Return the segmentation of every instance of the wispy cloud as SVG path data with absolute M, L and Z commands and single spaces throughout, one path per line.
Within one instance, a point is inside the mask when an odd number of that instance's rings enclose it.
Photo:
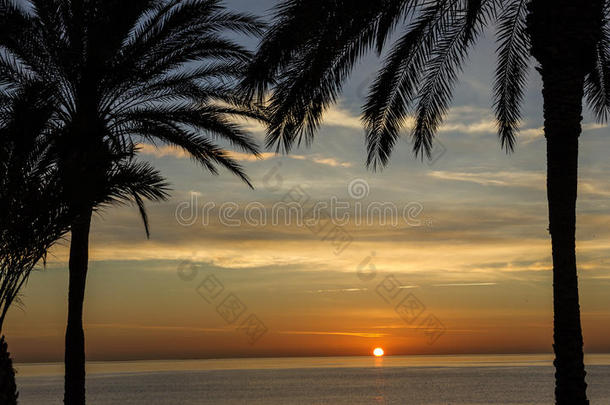
M 453 132 L 476 133 L 497 133 L 497 128 L 496 123 L 491 119 L 483 119 L 476 122 L 467 123 L 463 122 L 448 122 L 444 125 L 439 128 L 439 131 L 444 132 Z
M 523 128 L 519 130 L 518 139 L 520 143 L 526 144 L 530 143 L 544 136 L 544 127 L 538 127 L 536 128 Z M 583 123 L 582 126 L 582 131 L 584 132 L 591 131 L 599 129 L 607 128 L 607 124 L 593 123 Z
M 202 332 L 203 333 L 222 333 L 231 332 L 234 330 L 230 327 L 218 328 L 206 328 L 186 326 L 153 325 L 124 324 L 116 323 L 91 323 L 87 325 L 88 328 L 103 329 L 110 329 L 114 330 L 118 329 L 135 330 L 145 330 L 168 331 Z
M 363 126 L 359 116 L 342 107 L 341 102 L 329 108 L 324 114 L 322 121 L 323 125 L 337 127 L 362 130 Z M 247 131 L 260 134 L 267 132 L 264 124 L 253 120 L 236 117 L 236 119 L 242 126 Z
M 595 123 L 586 123 L 582 125 L 582 130 L 585 131 L 589 131 L 594 130 L 607 128 L 608 126 L 607 124 Z
M 545 185 L 545 177 L 544 173 L 528 171 L 512 172 L 503 171 L 495 172 L 460 172 L 438 171 L 433 171 L 428 174 L 431 177 L 443 180 L 469 182 L 486 186 L 501 186 L 526 187 L 540 189 L 544 189 Z
M 141 154 L 152 156 L 159 158 L 164 157 L 172 157 L 180 159 L 186 159 L 190 157 L 185 151 L 179 148 L 171 146 L 157 146 L 146 143 L 139 143 L 138 147 Z M 233 159 L 240 161 L 251 161 L 266 160 L 275 157 L 276 153 L 266 152 L 262 153 L 258 157 L 252 154 L 242 152 L 230 151 L 229 154 Z
M 336 332 L 314 331 L 280 331 L 279 334 L 298 335 L 330 335 L 349 336 L 353 337 L 376 338 L 380 338 L 389 335 L 385 333 L 379 333 L 357 332 Z
M 180 159 L 186 159 L 190 157 L 186 152 L 178 148 L 170 146 L 157 146 L 146 143 L 139 143 L 138 147 L 141 154 L 152 156 L 159 158 L 166 157 L 172 157 Z M 312 155 L 287 155 L 288 158 L 298 160 L 309 161 L 321 165 L 332 167 L 341 167 L 346 168 L 354 166 L 351 162 L 342 161 L 335 158 L 322 156 L 318 154 Z M 271 159 L 280 155 L 273 152 L 264 152 L 257 156 L 248 153 L 231 151 L 229 153 L 230 157 L 238 161 L 253 162 Z
M 606 182 L 599 182 L 596 184 L 594 184 L 589 181 L 585 181 L 581 180 L 578 186 L 580 194 L 587 194 L 591 196 L 601 197 L 605 198 L 610 197 L 610 190 Z
M 325 157 L 318 155 L 310 155 L 312 156 L 304 155 L 289 155 L 290 158 L 298 160 L 303 160 L 310 161 L 317 164 L 324 165 L 332 167 L 345 167 L 343 168 L 351 167 L 353 164 L 349 162 L 340 161 L 334 158 L 330 157 Z
M 455 283 L 437 284 L 433 284 L 434 287 L 452 287 L 471 286 L 489 286 L 496 285 L 499 283 L 491 282 L 483 282 L 481 283 Z
M 229 153 L 232 158 L 239 161 L 247 161 L 249 162 L 263 160 L 267 160 L 277 156 L 277 154 L 271 152 L 267 152 L 261 153 L 258 157 L 248 153 L 236 152 L 233 151 Z
M 351 292 L 359 292 L 368 291 L 368 288 L 345 288 L 341 289 L 326 289 L 308 290 L 305 292 L 310 293 L 330 293 Z
M 362 130 L 363 126 L 359 116 L 354 114 L 338 105 L 328 110 L 324 115 L 324 125 L 334 126 L 355 129 Z
M 188 158 L 188 154 L 181 149 L 175 147 L 169 146 L 156 146 L 151 144 L 145 143 L 138 143 L 139 153 L 152 156 L 159 158 L 168 156 L 178 158 Z
M 539 190 L 545 190 L 546 186 L 546 174 L 542 171 L 538 172 L 526 171 L 470 172 L 431 171 L 428 176 L 441 180 L 467 182 L 486 186 L 509 187 L 518 187 L 529 188 Z M 605 179 L 600 179 L 595 177 L 585 178 L 580 179 L 579 188 L 580 195 L 596 198 L 605 198 L 610 197 L 610 193 L 608 183 Z

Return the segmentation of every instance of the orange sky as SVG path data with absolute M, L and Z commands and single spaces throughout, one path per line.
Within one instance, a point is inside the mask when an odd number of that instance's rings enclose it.
M 137 215 L 127 208 L 112 211 L 96 220 L 92 241 L 93 246 L 85 315 L 88 359 L 99 360 L 154 359 L 260 356 L 364 355 L 381 345 L 388 354 L 508 353 L 538 353 L 551 351 L 552 326 L 550 265 L 546 250 L 549 246 L 543 231 L 531 232 L 538 225 L 523 227 L 529 238 L 508 232 L 513 227 L 511 215 L 486 217 L 484 212 L 452 211 L 451 218 L 434 211 L 426 212 L 436 221 L 421 227 L 347 226 L 358 238 L 337 256 L 330 241 L 313 237 L 309 231 L 293 225 L 261 228 L 226 228 L 218 224 L 182 226 L 158 220 L 153 231 L 164 235 L 147 242 L 133 230 L 121 235 L 119 228 L 139 230 Z M 11 350 L 18 362 L 62 360 L 67 278 L 64 241 L 56 250 L 47 269 L 33 274 L 23 296 L 24 309 L 13 308 L 5 325 Z M 582 271 L 581 288 L 586 348 L 588 352 L 610 352 L 610 314 L 608 310 L 607 272 L 595 268 L 596 257 L 605 247 L 606 236 L 601 235 L 579 247 Z M 226 322 L 216 308 L 231 292 L 245 306 L 242 315 L 232 323 Z M 245 332 L 236 329 L 251 314 L 262 321 L 267 332 L 251 345 Z M 197 288 L 211 277 L 223 286 L 223 291 L 208 303 Z M 154 209 L 156 218 L 171 217 L 172 204 Z M 420 325 L 432 316 L 441 323 L 427 329 Z M 405 298 L 412 307 L 401 314 L 397 307 Z M 463 220 L 470 226 L 459 233 L 461 240 L 454 237 Z M 397 285 L 397 296 L 387 298 Z M 485 230 L 492 217 L 495 227 Z

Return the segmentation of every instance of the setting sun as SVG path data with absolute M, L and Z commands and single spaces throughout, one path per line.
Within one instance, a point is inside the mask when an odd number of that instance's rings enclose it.
M 374 356 L 378 357 L 382 357 L 384 354 L 384 350 L 382 348 L 378 347 L 373 350 L 373 352 Z

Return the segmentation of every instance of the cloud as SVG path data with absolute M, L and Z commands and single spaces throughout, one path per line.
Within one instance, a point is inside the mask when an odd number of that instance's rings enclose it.
M 323 157 L 319 155 L 309 155 L 311 156 L 303 155 L 288 155 L 290 158 L 298 160 L 304 160 L 313 162 L 317 164 L 324 165 L 332 167 L 343 167 L 345 168 L 353 166 L 353 163 L 340 161 L 334 158 L 328 157 Z
M 596 182 L 602 185 L 595 185 L 588 181 L 581 180 L 578 185 L 579 191 L 582 194 L 587 194 L 591 196 L 602 197 L 606 198 L 610 196 L 610 191 L 607 183 Z
M 526 128 L 520 129 L 518 135 L 518 139 L 521 143 L 526 144 L 530 143 L 544 136 L 544 127 L 539 127 L 535 128 Z M 591 123 L 583 123 L 582 126 L 582 131 L 585 132 L 600 129 L 607 128 L 607 124 Z
M 189 154 L 177 147 L 167 145 L 163 146 L 156 146 L 152 144 L 144 143 L 138 143 L 139 153 L 159 158 L 164 157 L 172 157 L 180 159 L 189 159 Z M 253 155 L 248 153 L 232 151 L 229 151 L 230 156 L 237 161 L 253 161 L 266 160 L 275 157 L 276 153 L 268 152 L 261 153 L 259 157 Z
M 277 156 L 277 153 L 267 152 L 261 153 L 259 157 L 253 155 L 248 153 L 230 151 L 229 155 L 234 159 L 238 161 L 246 161 L 250 162 L 263 160 L 267 160 Z
M 329 335 L 350 336 L 354 337 L 375 338 L 380 338 L 389 335 L 385 333 L 378 333 L 356 332 L 331 332 L 309 331 L 280 331 L 279 334 L 300 335 Z
M 228 327 L 220 328 L 209 328 L 186 326 L 153 325 L 122 324 L 118 323 L 89 323 L 86 328 L 107 329 L 115 330 L 119 329 L 138 330 L 145 330 L 168 331 L 170 332 L 175 331 L 180 331 L 204 333 L 220 333 L 233 332 L 233 328 Z
M 589 131 L 594 130 L 607 128 L 608 125 L 606 124 L 594 123 L 586 123 L 582 125 L 582 130 L 585 131 Z
M 497 127 L 494 118 L 489 114 L 489 110 L 467 105 L 452 108 L 445 118 L 443 125 L 439 129 L 440 132 L 488 133 L 497 133 Z M 328 125 L 363 130 L 363 124 L 359 116 L 353 114 L 347 110 L 343 109 L 339 106 L 329 110 L 324 116 L 324 124 Z M 403 129 L 410 130 L 415 124 L 415 116 L 407 116 L 403 123 Z
M 476 133 L 497 133 L 497 127 L 495 121 L 488 119 L 484 119 L 476 122 L 469 123 L 457 122 L 459 123 L 453 122 L 455 123 L 448 122 L 439 128 L 439 132 L 453 132 Z
M 141 154 L 153 156 L 157 158 L 168 157 L 172 157 L 180 159 L 188 159 L 189 155 L 181 149 L 171 146 L 157 146 L 146 143 L 139 143 L 138 147 Z M 333 167 L 341 167 L 346 168 L 354 166 L 351 162 L 342 161 L 335 158 L 322 156 L 318 154 L 312 155 L 287 155 L 287 157 L 292 159 L 309 161 L 321 165 Z M 253 162 L 271 159 L 280 155 L 273 152 L 263 152 L 258 157 L 249 153 L 229 151 L 230 157 L 238 161 Z
M 349 292 L 359 292 L 368 291 L 368 288 L 344 288 L 340 289 L 328 289 L 308 290 L 305 292 L 309 293 L 328 293 Z
M 527 171 L 513 172 L 502 171 L 496 172 L 474 172 L 476 173 L 464 172 L 432 171 L 427 176 L 443 180 L 469 182 L 485 186 L 499 186 L 522 187 L 541 189 L 545 189 L 545 173 Z
M 151 144 L 145 143 L 138 143 L 139 153 L 146 155 L 153 156 L 158 158 L 165 157 L 169 156 L 177 158 L 184 159 L 189 157 L 187 153 L 181 149 L 171 146 L 156 146 Z
M 542 172 L 525 171 L 471 172 L 432 171 L 427 175 L 437 179 L 451 181 L 468 182 L 485 186 L 514 187 L 520 187 L 541 190 L 546 190 L 546 173 Z M 579 195 L 596 198 L 605 198 L 610 197 L 610 187 L 605 179 L 588 177 L 579 179 Z
M 342 107 L 340 102 L 337 104 L 332 106 L 324 112 L 322 123 L 322 125 L 362 130 L 363 126 L 359 116 L 352 113 L 348 110 Z M 236 121 L 240 123 L 245 130 L 256 133 L 266 133 L 266 128 L 262 123 L 253 120 L 236 117 Z
M 521 129 L 518 134 L 518 139 L 520 143 L 526 144 L 530 143 L 544 136 L 544 130 L 542 126 L 538 128 L 531 128 Z
M 324 125 L 334 126 L 354 129 L 363 130 L 363 123 L 358 115 L 354 115 L 349 111 L 343 108 L 339 104 L 325 112 L 323 119 Z
M 434 287 L 451 287 L 470 286 L 489 286 L 496 285 L 499 283 L 491 282 L 484 282 L 482 283 L 455 283 L 437 284 L 433 284 Z

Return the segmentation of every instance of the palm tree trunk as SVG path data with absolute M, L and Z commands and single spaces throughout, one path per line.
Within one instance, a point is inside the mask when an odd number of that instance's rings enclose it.
M 17 405 L 18 394 L 15 379 L 15 372 L 6 341 L 4 335 L 0 339 L 0 404 L 7 405 Z
M 69 264 L 69 285 L 68 308 L 68 319 L 65 340 L 65 387 L 64 404 L 69 405 L 85 405 L 85 357 L 84 334 L 82 316 L 88 264 L 89 233 L 92 211 L 89 209 L 72 224 Z
M 596 45 L 600 37 L 604 0 L 589 0 L 582 2 L 571 0 L 532 0 L 528 5 L 528 29 L 531 41 L 531 53 L 541 65 L 539 69 L 543 83 L 545 137 L 547 141 L 547 187 L 549 210 L 549 228 L 552 244 L 553 274 L 555 378 L 555 399 L 557 405 L 588 405 L 583 356 L 583 339 L 581 327 L 575 245 L 576 208 L 578 173 L 578 139 L 581 132 L 582 104 L 584 89 L 584 78 L 593 65 Z
M 581 131 L 581 120 L 583 89 L 584 82 L 581 74 L 571 72 L 567 69 L 548 69 L 542 68 L 544 105 L 545 133 L 547 141 L 547 187 L 549 210 L 549 227 L 552 243 L 554 315 L 554 343 L 556 378 L 555 396 L 557 405 L 585 405 L 589 403 L 586 396 L 585 372 L 583 358 L 583 340 L 581 328 L 575 245 L 578 153 L 578 138 Z

